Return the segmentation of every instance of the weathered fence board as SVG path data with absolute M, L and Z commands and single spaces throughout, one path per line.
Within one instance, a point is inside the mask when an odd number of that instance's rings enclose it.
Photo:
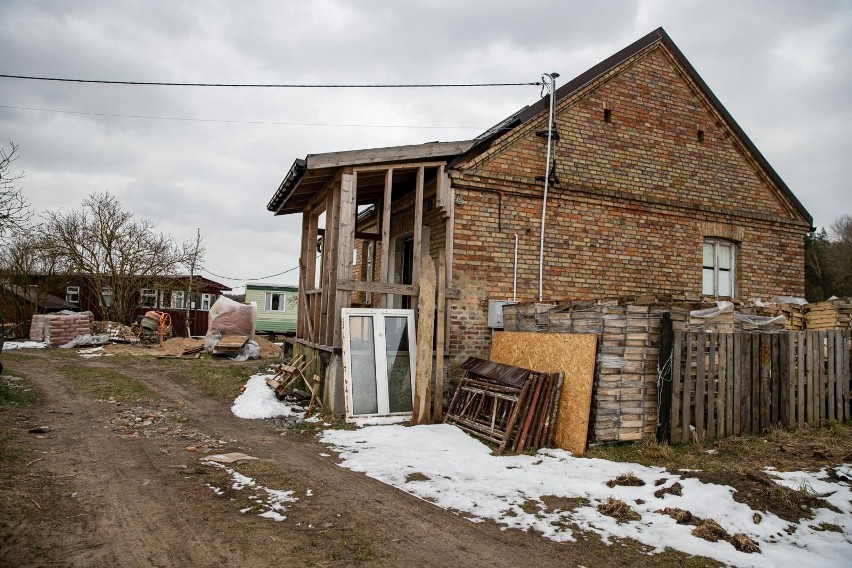
M 852 337 L 849 330 L 824 330 L 805 332 L 753 333 L 722 334 L 702 332 L 675 332 L 672 349 L 672 398 L 670 414 L 670 437 L 673 441 L 689 442 L 694 434 L 700 440 L 735 435 L 761 433 L 776 425 L 822 424 L 852 418 L 852 402 L 850 398 L 850 352 L 852 348 Z

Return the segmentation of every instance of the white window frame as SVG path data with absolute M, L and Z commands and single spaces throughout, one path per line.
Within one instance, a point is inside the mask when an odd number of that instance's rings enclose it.
M 170 309 L 186 309 L 186 291 L 180 290 L 172 290 L 171 292 Z
M 140 292 L 140 307 L 148 307 L 157 308 L 158 306 L 159 292 L 155 289 L 149 289 L 143 288 Z
M 214 302 L 214 294 L 206 293 L 202 293 L 200 299 L 200 311 L 209 311 L 211 307 Z
M 287 292 L 266 292 L 265 294 L 264 311 L 268 312 L 277 313 L 282 313 L 288 311 L 286 310 Z M 275 295 L 279 296 L 279 304 L 278 309 L 272 309 L 272 299 Z
M 341 308 L 342 326 L 344 370 L 344 399 L 346 410 L 346 421 L 351 423 L 363 418 L 387 416 L 411 416 L 413 412 L 401 412 L 393 413 L 389 412 L 388 373 L 387 367 L 385 317 L 406 317 L 408 329 L 412 406 L 414 402 L 416 350 L 416 337 L 414 321 L 414 310 L 408 309 L 346 308 Z M 371 414 L 354 414 L 354 401 L 352 391 L 352 366 L 350 342 L 351 338 L 351 330 L 349 320 L 350 316 L 371 316 L 373 321 L 374 352 L 376 364 L 376 392 L 378 412 Z
M 113 295 L 113 289 L 109 286 L 102 286 L 101 293 L 102 300 L 105 307 L 109 307 L 112 305 Z
M 736 275 L 737 253 L 737 243 L 732 241 L 716 238 L 705 238 L 702 243 L 702 295 L 711 296 L 718 298 L 732 298 L 736 297 Z M 720 294 L 720 281 L 719 276 L 720 272 L 729 272 L 730 276 L 730 294 Z M 720 268 L 720 260 L 719 251 L 721 247 L 728 247 L 730 250 L 730 268 L 726 269 Z M 704 249 L 705 245 L 713 245 L 713 265 L 710 266 L 704 263 Z M 705 287 L 706 282 L 705 279 L 704 271 L 712 268 L 712 293 L 708 293 Z
M 66 286 L 66 302 L 74 304 L 80 304 L 80 286 Z

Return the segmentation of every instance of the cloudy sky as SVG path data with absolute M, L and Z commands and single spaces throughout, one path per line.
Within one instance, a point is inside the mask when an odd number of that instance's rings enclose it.
M 111 80 L 179 82 L 337 84 L 536 82 L 543 72 L 558 71 L 564 82 L 661 25 L 703 78 L 812 215 L 816 226 L 827 226 L 852 207 L 852 1 L 714 0 L 571 1 L 437 0 L 406 2 L 394 0 L 303 0 L 255 1 L 1 0 L 0 5 L 0 74 Z M 251 89 L 97 85 L 0 79 L 0 141 L 12 140 L 21 147 L 16 168 L 25 172 L 21 187 L 36 211 L 77 207 L 90 192 L 113 192 L 127 208 L 180 240 L 192 238 L 199 227 L 206 242 L 209 276 L 233 286 L 297 266 L 300 218 L 275 217 L 264 208 L 295 158 L 311 153 L 470 138 L 540 97 L 538 87 L 423 89 Z M 296 282 L 295 272 L 269 281 Z

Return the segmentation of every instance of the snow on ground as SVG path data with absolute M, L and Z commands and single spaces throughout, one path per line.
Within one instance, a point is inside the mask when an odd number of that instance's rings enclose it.
M 42 342 L 30 341 L 5 341 L 3 344 L 3 350 L 24 349 L 45 348 L 46 344 Z
M 303 411 L 276 399 L 274 392 L 266 383 L 266 379 L 275 376 L 271 374 L 258 374 L 252 376 L 246 383 L 244 392 L 239 395 L 235 400 L 231 410 L 238 417 L 246 419 L 259 419 L 302 415 Z
M 840 514 L 819 508 L 816 519 L 802 521 L 790 532 L 791 523 L 763 511 L 761 524 L 754 524 L 752 508 L 734 501 L 732 487 L 705 483 L 693 478 L 682 478 L 661 468 L 596 459 L 577 458 L 562 450 L 544 449 L 534 455 L 494 456 L 488 447 L 451 425 L 407 426 L 372 426 L 353 431 L 325 430 L 320 438 L 340 454 L 342 466 L 362 473 L 447 509 L 453 509 L 476 523 L 488 518 L 509 528 L 532 529 L 557 542 L 575 541 L 570 525 L 599 534 L 608 543 L 613 537 L 630 538 L 661 551 L 666 547 L 740 566 L 775 567 L 801 564 L 813 568 L 820 566 L 847 566 L 852 552 L 852 508 L 848 483 L 830 482 L 825 472 L 814 474 L 770 472 L 798 489 L 803 477 L 819 494 L 834 490 Z M 691 535 L 694 526 L 677 524 L 670 516 L 654 512 L 664 508 L 678 508 L 690 511 L 693 515 L 718 522 L 730 535 L 743 533 L 760 545 L 760 553 L 739 552 L 727 541 L 710 542 Z M 624 501 L 641 516 L 641 520 L 620 523 L 596 509 L 611 497 Z M 645 482 L 645 486 L 606 486 L 606 482 L 629 472 Z M 547 496 L 587 500 L 572 508 L 546 508 Z M 668 494 L 655 498 L 654 492 L 677 481 L 682 485 L 682 496 Z M 812 529 L 822 521 L 840 526 L 844 533 Z
M 223 469 L 230 475 L 233 481 L 231 488 L 235 491 L 250 490 L 252 494 L 248 498 L 257 504 L 240 510 L 241 513 L 254 512 L 259 510 L 258 516 L 281 522 L 287 518 L 282 514 L 286 509 L 285 503 L 298 501 L 293 491 L 271 489 L 257 484 L 254 479 L 244 475 L 231 468 L 216 462 L 202 459 L 202 464 Z M 208 484 L 206 485 L 217 495 L 221 496 L 225 493 L 221 488 Z

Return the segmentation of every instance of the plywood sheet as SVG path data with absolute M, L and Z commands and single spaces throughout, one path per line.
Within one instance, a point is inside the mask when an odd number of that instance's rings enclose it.
M 493 338 L 491 356 L 492 361 L 547 373 L 564 372 L 564 381 L 559 403 L 554 438 L 557 447 L 570 451 L 575 455 L 580 455 L 584 452 L 587 440 L 595 361 L 596 334 L 584 334 L 518 332 L 496 332 Z

